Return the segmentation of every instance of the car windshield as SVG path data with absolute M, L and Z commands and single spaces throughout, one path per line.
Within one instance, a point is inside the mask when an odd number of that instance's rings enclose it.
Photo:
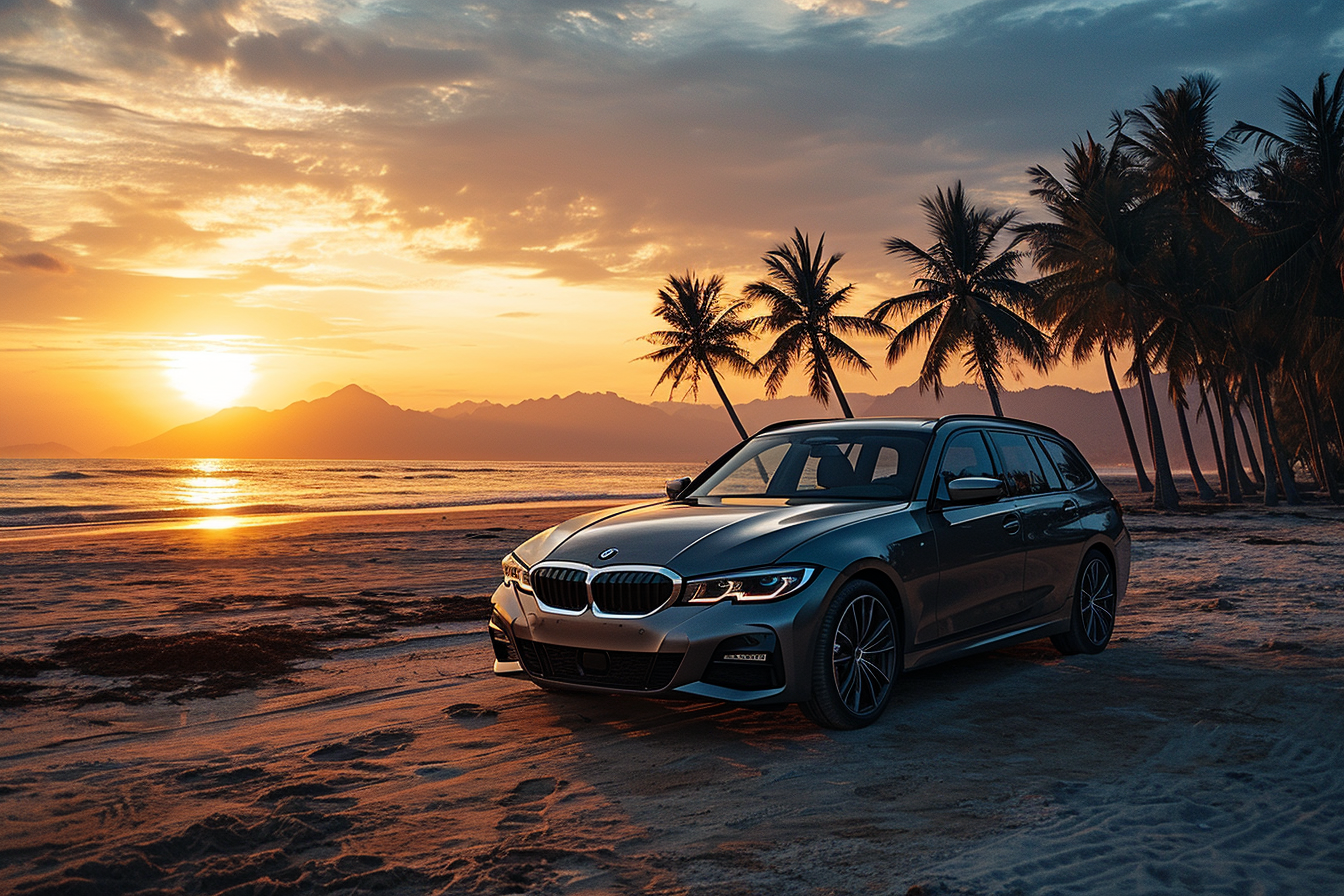
M 747 497 L 848 499 L 909 501 L 929 439 L 927 432 L 884 429 L 845 430 L 828 432 L 816 430 L 766 434 L 752 440 L 686 497 L 715 498 Z

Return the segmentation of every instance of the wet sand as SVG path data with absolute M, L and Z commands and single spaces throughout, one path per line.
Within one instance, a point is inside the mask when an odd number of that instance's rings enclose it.
M 1159 515 L 1136 507 L 1126 516 L 1136 541 L 1131 587 L 1111 648 L 1098 657 L 1061 658 L 1043 641 L 906 675 L 886 717 L 862 732 L 823 732 L 791 708 L 779 711 L 558 694 L 492 675 L 482 616 L 503 554 L 530 533 L 584 509 L 573 505 L 314 517 L 218 530 L 173 527 L 0 534 L 0 819 L 0 890 L 22 893 L 507 893 L 904 894 L 917 885 L 927 894 L 1344 893 L 1344 511 L 1319 505 Z

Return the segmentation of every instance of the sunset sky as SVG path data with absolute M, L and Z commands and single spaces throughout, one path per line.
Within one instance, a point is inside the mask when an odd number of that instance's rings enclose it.
M 837 274 L 858 285 L 854 314 L 906 289 L 908 272 L 880 249 L 888 235 L 926 241 L 917 198 L 961 178 L 978 202 L 1036 213 L 1023 171 L 1032 163 L 1058 169 L 1062 148 L 1083 132 L 1106 133 L 1110 112 L 1142 104 L 1151 85 L 1172 86 L 1185 74 L 1205 70 L 1222 80 L 1217 123 L 1281 124 L 1274 98 L 1284 84 L 1306 94 L 1318 73 L 1344 68 L 1344 3 L 1255 0 L 1069 2 L 1065 0 L 790 0 L 670 2 L 191 0 L 0 0 L 0 445 L 57 439 L 87 452 L 139 440 L 232 403 L 274 408 L 355 382 L 402 406 L 426 409 L 468 399 L 507 402 L 581 389 L 648 401 L 658 370 L 642 361 L 655 289 L 670 271 L 724 272 L 731 291 L 762 275 L 758 257 L 797 226 L 847 254 Z M 878 376 L 841 375 L 847 390 L 885 393 L 915 379 L 915 362 L 887 370 L 878 344 L 863 344 Z M 1103 389 L 1097 371 L 1061 369 L 1052 381 Z M 762 397 L 759 381 L 727 380 L 735 401 Z

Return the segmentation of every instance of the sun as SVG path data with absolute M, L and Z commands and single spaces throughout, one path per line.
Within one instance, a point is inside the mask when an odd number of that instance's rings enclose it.
M 229 406 L 248 391 L 255 379 L 255 356 L 220 350 L 202 350 L 169 352 L 165 361 L 165 373 L 170 383 L 188 400 L 203 407 L 219 409 Z

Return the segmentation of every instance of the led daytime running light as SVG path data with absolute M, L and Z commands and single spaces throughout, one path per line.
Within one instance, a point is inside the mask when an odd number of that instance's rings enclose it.
M 690 604 L 706 604 L 727 601 L 738 603 L 767 602 L 781 599 L 799 591 L 812 579 L 813 570 L 803 567 L 795 568 L 752 570 L 720 576 L 691 580 L 686 583 L 682 602 Z
M 532 589 L 529 569 L 518 560 L 514 554 L 510 553 L 501 562 L 505 584 L 511 584 L 520 589 L 530 593 Z

